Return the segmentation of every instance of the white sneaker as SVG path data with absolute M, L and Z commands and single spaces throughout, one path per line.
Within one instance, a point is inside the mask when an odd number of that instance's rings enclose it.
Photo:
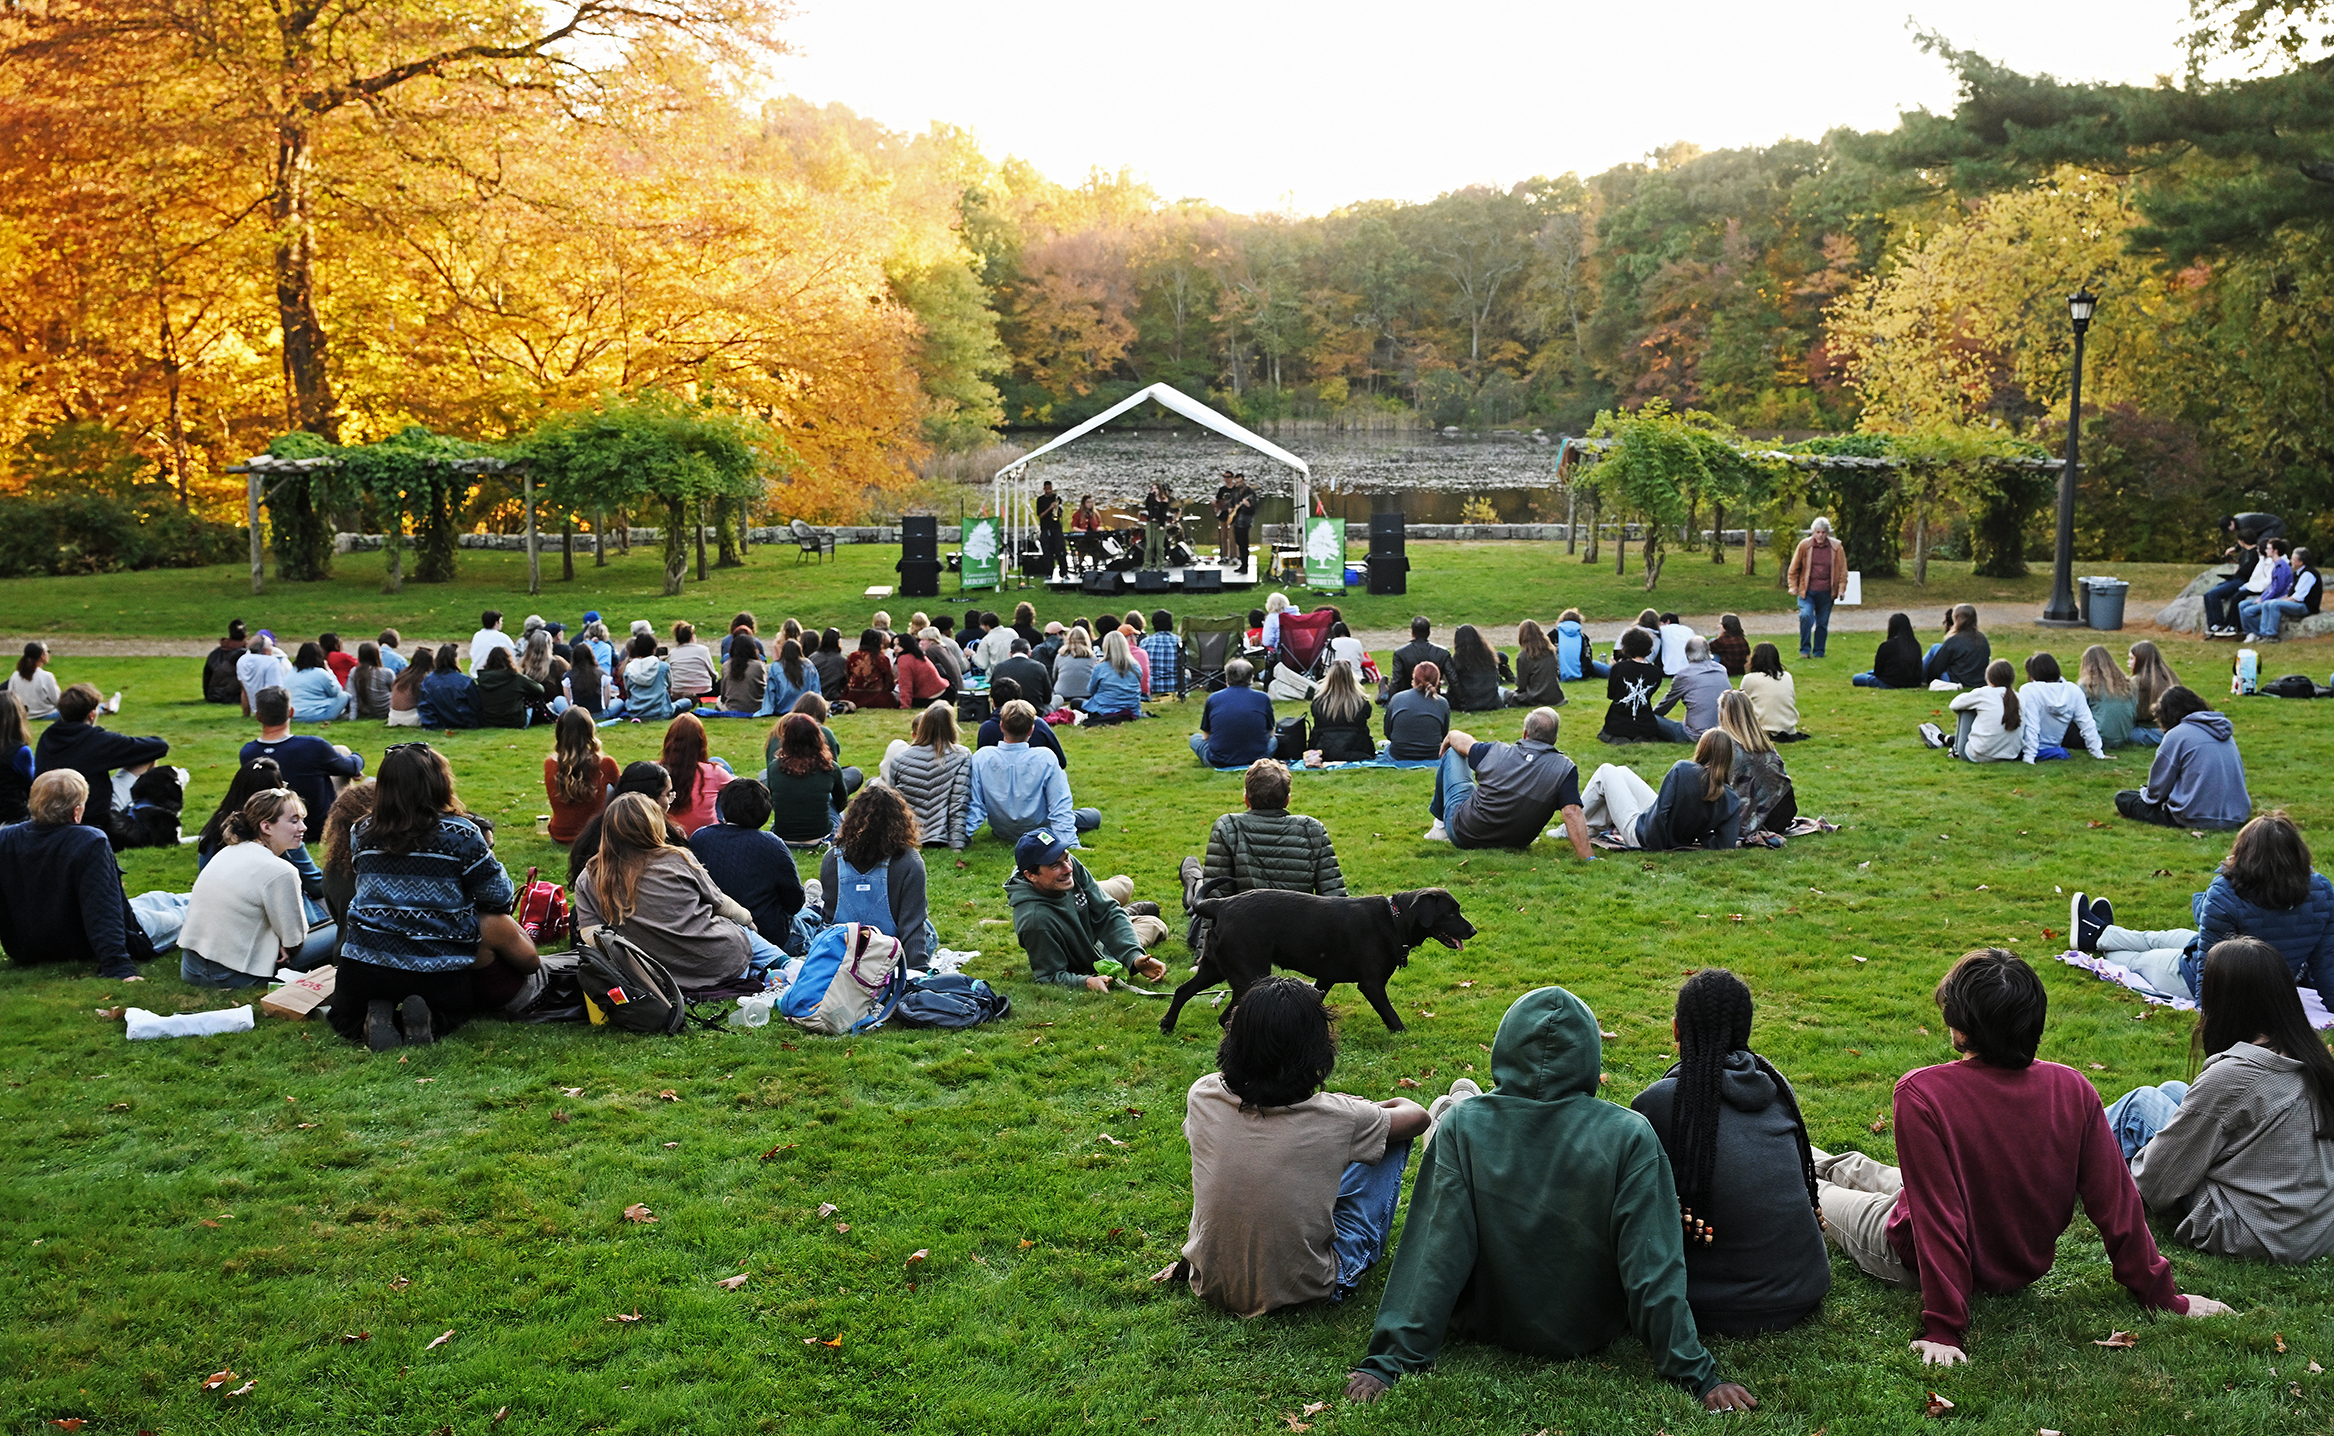
M 815 912 L 819 911 L 823 906 L 823 883 L 817 877 L 803 881 L 805 897 L 805 910 Z
M 100 706 L 100 712 L 107 714 L 117 714 L 121 711 L 122 693 L 117 690 L 108 701 Z
M 1436 819 L 1422 837 L 1424 841 L 1443 842 L 1450 841 L 1445 825 L 1442 820 Z
M 1925 722 L 1918 726 L 1919 735 L 1926 746 L 1932 749 L 1941 749 L 1948 745 L 1940 726 Z

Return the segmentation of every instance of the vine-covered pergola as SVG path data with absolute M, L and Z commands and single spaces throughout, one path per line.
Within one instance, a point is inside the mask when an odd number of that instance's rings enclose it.
M 252 592 L 257 595 L 264 588 L 261 506 L 288 481 L 311 481 L 325 474 L 339 475 L 348 463 L 338 455 L 295 457 L 256 455 L 237 465 L 228 466 L 225 472 L 242 474 L 246 477 Z M 467 477 L 476 482 L 513 472 L 521 475 L 530 596 L 540 592 L 540 557 L 534 477 L 527 460 L 480 456 L 468 458 L 427 458 L 412 461 L 423 466 L 443 469 L 449 477 Z M 401 507 L 387 525 L 389 576 L 386 586 L 392 592 L 401 585 L 403 512 Z

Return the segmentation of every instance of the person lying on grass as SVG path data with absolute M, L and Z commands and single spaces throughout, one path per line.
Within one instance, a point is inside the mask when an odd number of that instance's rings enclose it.
M 1461 730 L 1445 736 L 1429 808 L 1434 822 L 1424 836 L 1427 841 L 1449 841 L 1459 848 L 1528 848 L 1560 813 L 1571 846 L 1582 861 L 1592 861 L 1576 763 L 1554 747 L 1561 726 L 1555 709 L 1541 706 L 1524 716 L 1521 741 L 1514 744 L 1477 740 Z
M 2198 999 L 2206 950 L 2225 940 L 2242 936 L 2263 939 L 2283 955 L 2292 984 L 2313 988 L 2330 1011 L 2334 1011 L 2334 882 L 2315 872 L 2312 852 L 2300 829 L 2283 810 L 2271 810 L 2245 824 L 2206 890 L 2191 897 L 2192 928 L 2140 931 L 2116 925 L 2113 904 L 2078 890 L 2071 901 L 2069 940 L 2078 951 L 2106 955 L 2133 972 L 2158 993 L 2176 999 Z
M 1505 1013 L 1492 1052 L 1496 1091 L 1454 1104 L 1441 1114 L 1415 1180 L 1405 1232 L 1391 1268 L 1367 1356 L 1348 1380 L 1348 1399 L 1373 1402 L 1400 1378 L 1432 1366 L 1450 1332 L 1558 1361 L 1596 1353 L 1626 1331 L 1638 1335 L 1663 1375 L 1696 1394 L 1709 1410 L 1745 1410 L 1759 1404 L 1743 1386 L 1721 1381 L 1690 1310 L 1683 1235 L 1669 1161 L 1646 1119 L 1598 1097 L 1602 1045 L 1597 1017 L 1571 992 L 1552 986 L 1525 994 Z
M 2334 1250 L 2334 1056 L 2311 1026 L 2277 948 L 2258 938 L 2240 937 L 2213 945 L 2202 972 L 2202 1010 L 2194 1041 L 2205 1062 L 2193 1085 L 2176 1081 L 2134 1089 L 2110 1105 L 2106 1115 L 2149 1209 L 2176 1225 L 2179 1241 L 2220 1255 L 2292 1263 L 2307 1262 Z
M 1895 1084 L 1894 1121 L 1901 1167 L 1889 1167 L 1858 1153 L 1813 1153 L 1827 1240 L 1883 1284 L 1922 1292 L 1922 1336 L 1910 1344 L 1924 1365 L 1965 1363 L 1972 1293 L 2021 1291 L 2048 1274 L 2078 1198 L 2102 1238 L 2117 1280 L 2146 1307 L 2196 1318 L 2225 1313 L 2230 1307 L 2206 1297 L 2180 1294 L 2149 1230 L 2139 1196 L 2094 1088 L 2072 1068 L 2034 1060 L 2048 1011 L 2046 991 L 2032 968 L 2011 952 L 1987 947 L 1964 955 L 1934 993 L 1960 1060 L 1915 1070 Z
M 1814 1312 L 1829 1291 L 1831 1272 L 1817 1211 L 1817 1187 L 1808 1132 L 1789 1082 L 1749 1047 L 1754 1007 L 1750 988 L 1725 968 L 1696 972 L 1679 991 L 1672 1028 L 1680 1059 L 1662 1078 L 1637 1096 L 1630 1106 L 1650 1122 L 1673 1166 L 1684 1233 L 1689 1302 L 1699 1331 L 1737 1337 L 1790 1328 Z
M 1321 1090 L 1336 1065 L 1336 1039 L 1321 993 L 1299 978 L 1275 974 L 1253 984 L 1232 1011 L 1217 1053 L 1218 1071 L 1199 1078 L 1189 1090 L 1184 1131 L 1191 1146 L 1194 1202 L 1189 1237 L 1178 1260 L 1151 1278 L 1161 1282 L 1187 1278 L 1194 1294 L 1238 1316 L 1250 1316 L 1321 1299 L 1342 1303 L 1384 1252 L 1412 1142 L 1430 1128 L 1426 1109 L 1404 1098 L 1379 1101 Z
M 1165 964 L 1145 953 L 1125 909 L 1109 895 L 1049 828 L 1040 827 L 1022 835 L 1015 846 L 1016 874 L 1005 883 L 1016 939 L 1028 956 L 1032 979 L 1042 984 L 1106 992 L 1113 976 L 1135 975 L 1151 981 L 1165 976 Z

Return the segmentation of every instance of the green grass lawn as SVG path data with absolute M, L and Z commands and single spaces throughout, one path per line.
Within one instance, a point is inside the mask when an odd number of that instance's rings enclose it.
M 216 638 L 233 616 L 289 636 L 336 630 L 352 641 L 395 625 L 408 642 L 466 640 L 488 606 L 504 610 L 512 630 L 530 610 L 574 625 L 594 608 L 615 619 L 650 618 L 662 632 L 675 619 L 719 627 L 739 610 L 756 612 L 768 632 L 783 614 L 856 633 L 876 605 L 862 596 L 869 586 L 896 584 L 896 545 L 847 545 L 830 562 L 798 564 L 791 550 L 756 547 L 746 568 L 718 571 L 677 598 L 663 597 L 661 560 L 645 546 L 598 569 L 579 555 L 576 581 L 562 583 L 556 552 L 545 558 L 542 595 L 526 595 L 524 555 L 466 550 L 454 584 L 408 584 L 398 596 L 380 594 L 381 555 L 342 555 L 326 582 L 286 584 L 269 577 L 264 595 L 251 595 L 247 565 L 0 582 L 6 633 Z M 1549 621 L 1568 604 L 1594 619 L 1628 619 L 1647 606 L 1683 613 L 1774 612 L 1791 608 L 1774 555 L 1761 552 L 1759 575 L 1743 576 L 1738 548 L 1724 567 L 1702 554 L 1671 554 L 1656 591 L 1646 594 L 1634 549 L 1628 574 L 1615 576 L 1610 560 L 1586 566 L 1552 543 L 1414 543 L 1408 595 L 1373 597 L 1357 586 L 1335 601 L 1356 629 L 1400 629 L 1419 611 L 1435 615 L 1444 629 L 1461 620 L 1509 627 L 1526 617 Z M 2047 566 L 2016 580 L 1972 578 L 1967 565 L 1938 562 L 1925 589 L 1906 578 L 1868 583 L 1866 607 L 1906 608 L 1924 633 L 1939 626 L 1938 614 L 1948 603 L 2005 604 L 2025 618 L 2041 609 L 2050 589 Z M 1100 601 L 1031 590 L 962 594 L 944 573 L 940 599 L 882 601 L 900 621 L 916 608 L 961 614 L 966 601 L 1009 613 L 1014 600 L 1029 596 L 1047 617 L 1093 612 Z M 2178 592 L 2198 570 L 2190 565 L 2124 565 L 2116 570 L 2134 584 L 2131 609 L 2135 619 Z M 1262 606 L 1267 587 L 1217 596 L 1169 596 L 1164 606 L 1177 614 L 1219 615 Z M 1119 608 L 1158 606 L 1147 596 L 1129 594 Z
M 1956 1402 L 1949 1425 L 1997 1433 L 2280 1432 L 2329 1429 L 2334 1312 L 2324 1267 L 2289 1271 L 2168 1250 L 2182 1287 L 2234 1302 L 2239 1314 L 2213 1322 L 2148 1321 L 2113 1282 L 2094 1233 L 2078 1218 L 2053 1273 L 2027 1294 L 1977 1300 L 1970 1367 L 1925 1373 L 1907 1352 L 1919 1305 L 1836 1263 L 1832 1299 L 1798 1331 L 1715 1346 L 1722 1369 L 1765 1402 L 1755 1416 L 1709 1417 L 1657 1379 L 1635 1341 L 1562 1365 L 1463 1343 L 1373 1409 L 1335 1402 L 1372 1326 L 1379 1276 L 1348 1306 L 1240 1322 L 1145 1280 L 1180 1244 L 1190 1205 L 1181 1093 L 1211 1065 L 1215 1011 L 1201 1003 L 1164 1039 L 1155 1003 L 1041 992 L 1021 975 L 998 891 L 1010 854 L 985 838 L 964 859 L 931 855 L 939 935 L 1014 1000 L 1010 1019 L 963 1035 L 889 1031 L 838 1042 L 769 1029 L 656 1039 L 479 1022 L 440 1047 L 375 1058 L 310 1025 L 265 1019 L 255 1034 L 130 1045 L 96 1009 L 132 1002 L 167 1012 L 227 1005 L 160 970 L 135 987 L 50 968 L 0 971 L 0 1120 L 12 1134 L 0 1210 L 0 1352 L 7 1430 L 84 1417 L 91 1432 L 1288 1431 L 1291 1417 L 1324 1432 L 1916 1432 L 1932 1389 Z M 1795 1081 L 1818 1143 L 1890 1155 L 1889 1087 L 1901 1071 L 1950 1056 L 1929 991 L 1952 958 L 1976 944 L 2013 944 L 2038 962 L 2054 1004 L 2043 1054 L 2083 1069 L 2106 1095 L 2186 1073 L 2190 1022 L 2055 963 L 2072 887 L 2108 893 L 2134 922 L 2181 923 L 2228 841 L 2119 822 L 2109 795 L 2143 776 L 2144 753 L 2030 767 L 1950 765 L 1913 736 L 1937 696 L 1849 689 L 1868 652 L 1860 641 L 1796 669 L 1810 740 L 1788 750 L 1802 806 L 1843 826 L 1778 853 L 1618 856 L 1583 869 L 1559 845 L 1467 854 L 1424 842 L 1426 771 L 1299 776 L 1296 805 L 1327 822 L 1357 891 L 1448 885 L 1483 932 L 1461 955 L 1425 948 L 1392 988 L 1411 1030 L 1391 1037 L 1348 989 L 1337 1088 L 1377 1097 L 1485 1074 L 1497 1020 L 1523 990 L 1564 983 L 1603 1019 L 1610 1096 L 1623 1102 L 1665 1070 L 1675 985 L 1705 963 L 1743 973 L 1760 1000 L 1754 1044 Z M 1174 867 L 1239 795 L 1238 780 L 1195 769 L 1183 744 L 1193 713 L 1166 702 L 1162 721 L 1065 736 L 1077 796 L 1106 815 L 1086 861 L 1172 906 Z M 191 661 L 83 659 L 69 673 L 127 693 L 121 729 L 167 734 L 197 778 L 190 813 L 216 802 L 245 725 L 197 702 Z M 2316 832 L 2334 749 L 2320 706 L 2254 698 L 2233 704 L 2258 807 L 2285 805 Z M 499 820 L 513 872 L 560 856 L 532 832 L 547 734 L 444 738 L 469 803 Z M 190 575 L 145 575 L 77 590 L 128 612 L 80 622 L 208 633 Z M 1655 781 L 1677 752 L 1596 744 L 1602 697 L 1576 694 L 1561 744 L 1590 768 L 1617 755 Z M 862 713 L 836 722 L 848 761 L 872 762 L 903 719 Z M 131 890 L 191 883 L 191 850 L 128 855 Z M 2227 652 L 2173 642 L 2172 663 L 2209 694 Z M 758 728 L 717 724 L 715 749 L 747 768 L 760 753 Z M 653 729 L 609 730 L 619 759 L 654 755 Z M 197 1388 L 225 1368 L 257 1387 L 231 1402 Z M 367 723 L 331 735 L 377 756 L 386 731 Z M 2274 668 L 2317 668 L 2316 645 L 2287 646 Z M 2135 1350 L 2094 1346 L 2117 1327 L 2140 1332 Z M 64 616 L 67 584 L 26 585 Z M 310 593 L 378 603 L 351 581 Z M 407 632 L 453 632 L 401 609 Z M 1512 738 L 1515 714 L 1475 727 Z

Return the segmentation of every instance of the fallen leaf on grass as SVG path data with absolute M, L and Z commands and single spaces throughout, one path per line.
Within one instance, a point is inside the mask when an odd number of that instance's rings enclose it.
M 108 1020 L 118 1020 L 124 1018 L 126 1014 L 126 1008 L 122 1007 L 93 1009 L 97 1015 Z
M 1312 1427 L 1312 1423 L 1299 1420 L 1296 1414 L 1284 1414 L 1282 1418 L 1288 1429 L 1293 1432 L 1302 1432 L 1309 1431 Z
M 505 1420 L 509 1414 L 510 1409 L 507 1405 L 498 1409 L 491 1419 L 490 1424 L 499 1424 Z
M 234 1390 L 223 1393 L 223 1399 L 234 1399 L 250 1395 L 256 1388 L 256 1379 L 247 1381 L 240 1387 Z
M 1408 1077 L 1397 1078 L 1395 1086 L 1399 1088 L 1410 1089 L 1417 1089 L 1420 1085 L 1416 1080 Z
M 747 1282 L 750 1274 L 741 1272 L 733 1276 L 721 1279 L 716 1282 L 717 1286 L 734 1291 Z
M 570 1122 L 570 1116 L 564 1111 L 555 1111 L 552 1115 L 552 1119 L 556 1122 L 564 1124 Z
M 2287 1352 L 2287 1344 L 2281 1332 L 2273 1333 L 2275 1350 L 2281 1354 Z
M 1600 1029 L 1600 1037 L 1605 1040 L 1617 1040 L 1620 1034 L 1614 1031 L 1604 1030 Z
M 645 1204 L 636 1203 L 623 1209 L 624 1218 L 634 1223 L 653 1224 L 658 1220 Z
M 393 1291 L 402 1291 L 410 1285 L 410 1279 L 399 1275 L 388 1284 Z
M 1469 988 L 1475 985 L 1474 980 L 1468 980 L 1457 983 L 1457 987 L 1464 989 Z
M 2063 1436 L 2062 1432 L 2049 1428 L 2042 1428 L 2037 1431 L 2037 1436 Z
M 847 1222 L 843 1222 L 835 1224 L 835 1231 L 839 1234 L 847 1234 L 851 1229 L 851 1224 Z
M 1024 1239 L 1019 1242 L 1019 1249 L 1028 1249 L 1036 1244 L 1033 1239 Z
M 929 1249 L 917 1249 L 905 1260 L 910 1264 L 925 1261 L 929 1255 Z
M 1953 1409 L 1956 1404 L 1934 1391 L 1929 1391 L 1925 1405 L 1925 1414 L 1932 1419 L 1941 1417 L 1947 1412 Z
M 672 1141 L 662 1144 L 665 1149 L 674 1149 L 680 1146 L 679 1141 Z
M 202 1381 L 200 1388 L 203 1392 L 213 1392 L 238 1379 L 237 1374 L 229 1368 L 213 1374 Z
M 1098 1134 L 1098 1139 L 1115 1147 L 1123 1147 L 1128 1145 L 1125 1141 L 1116 1138 L 1106 1131 Z
M 814 1338 L 807 1338 L 806 1343 L 832 1348 L 839 1348 L 844 1340 L 839 1332 L 836 1337 L 828 1340 L 822 1340 Z
M 217 1221 L 208 1219 L 204 1219 L 200 1221 L 200 1225 L 204 1227 L 217 1229 L 221 1227 L 221 1223 Z
M 676 1091 L 672 1089 L 664 1089 L 659 1091 L 657 1095 L 659 1099 L 669 1101 L 678 1101 L 679 1097 Z
M 82 1429 L 85 1423 L 85 1418 L 74 1418 L 52 1419 L 48 1424 L 68 1432 L 76 1432 Z
M 2172 870 L 2165 868 L 2160 868 L 2153 871 L 2151 876 L 2158 877 L 2169 877 L 2174 876 Z
M 603 1322 L 610 1323 L 632 1324 L 644 1320 L 642 1313 L 636 1308 L 634 1312 L 629 1314 L 618 1313 L 605 1317 Z
M 1316 1415 L 1329 1409 L 1329 1402 L 1316 1402 L 1305 1405 L 1300 1414 L 1306 1416 Z
M 2102 1340 L 2095 1340 L 2092 1344 L 2100 1347 L 2120 1349 L 2137 1347 L 2137 1335 L 2128 1331 L 2118 1330 L 2111 1333 L 2110 1337 Z
M 417 1085 L 424 1085 L 434 1083 L 437 1079 L 433 1077 L 425 1077 L 415 1079 Z
M 560 1089 L 564 1095 L 572 1097 L 579 1097 L 584 1094 L 585 1089 L 581 1087 L 564 1087 Z
M 839 1209 L 834 1203 L 821 1203 L 815 1214 L 822 1219 L 835 1213 Z
M 301 1123 L 297 1124 L 297 1130 L 310 1130 L 315 1128 L 318 1124 L 314 1123 Z
M 449 1329 L 432 1341 L 425 1347 L 425 1351 L 433 1350 L 449 1342 L 455 1335 L 454 1330 Z
M 2107 1065 L 2095 1062 L 2088 1063 L 2090 1070 L 2103 1071 L 2107 1070 Z
M 1136 1119 L 1140 1119 L 1144 1114 L 1143 1109 L 1129 1107 L 1124 1109 L 1127 1116 Z
M 767 1162 L 775 1159 L 782 1151 L 794 1149 L 797 1144 L 783 1144 L 773 1147 L 762 1154 L 761 1160 Z
M 371 1339 L 371 1334 L 368 1329 L 353 1333 L 344 1333 L 340 1338 L 340 1344 L 347 1345 L 366 1341 Z
M 1886 1133 L 1890 1122 L 1886 1119 L 1880 1119 L 1869 1124 L 1868 1130 L 1876 1134 Z
M 2098 829 L 2107 826 L 2103 821 L 2092 820 L 2087 822 L 2086 827 L 2090 829 Z

